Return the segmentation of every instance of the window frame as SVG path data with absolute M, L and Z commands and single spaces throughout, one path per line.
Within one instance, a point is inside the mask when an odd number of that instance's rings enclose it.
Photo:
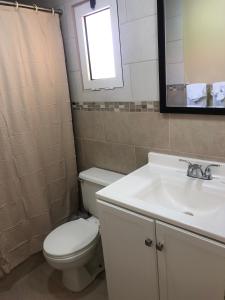
M 81 70 L 83 79 L 83 83 L 84 89 L 98 90 L 103 89 L 112 89 L 124 86 L 123 81 L 122 63 L 120 42 L 119 27 L 118 17 L 117 0 L 97 0 L 95 9 L 91 9 L 89 1 L 79 4 L 74 7 L 75 18 L 78 40 L 80 56 Z M 87 42 L 88 39 L 86 35 L 85 22 L 85 16 L 91 15 L 91 14 L 99 12 L 110 7 L 111 19 L 112 33 L 114 56 L 115 66 L 115 70 L 116 76 L 112 78 L 95 79 L 91 79 L 91 68 L 89 58 L 90 60 Z

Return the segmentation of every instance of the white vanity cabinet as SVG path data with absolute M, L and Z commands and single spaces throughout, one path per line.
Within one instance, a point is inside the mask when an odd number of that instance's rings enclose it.
M 156 220 L 151 219 L 138 214 L 98 200 L 98 207 L 100 216 L 101 230 L 108 288 L 110 300 L 219 300 L 225 300 L 225 245 L 214 241 Z
M 156 221 L 156 233 L 157 241 L 163 242 L 164 246 L 163 251 L 157 251 L 159 278 L 160 300 L 225 300 L 225 246 L 214 241 L 164 223 Z
M 158 300 L 158 287 L 157 264 L 155 242 L 155 222 L 149 218 L 106 204 L 99 202 L 98 209 L 100 216 L 100 228 L 102 239 L 105 264 L 109 297 L 110 300 Z

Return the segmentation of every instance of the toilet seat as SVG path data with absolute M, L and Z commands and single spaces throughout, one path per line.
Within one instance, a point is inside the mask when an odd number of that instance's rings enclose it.
M 90 248 L 94 247 L 99 237 L 99 221 L 94 217 L 87 219 L 79 219 L 74 221 L 68 222 L 58 227 L 49 234 L 46 238 L 43 245 L 43 249 L 46 256 L 50 258 L 57 259 L 69 259 L 76 256 L 80 256 Z

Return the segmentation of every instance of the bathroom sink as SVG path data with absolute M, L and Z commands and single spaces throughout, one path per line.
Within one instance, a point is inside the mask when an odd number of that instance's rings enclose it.
M 198 180 L 186 178 L 178 178 L 160 177 L 153 180 L 152 183 L 134 195 L 141 201 L 145 201 L 161 207 L 166 208 L 191 216 L 200 216 L 206 214 L 213 214 L 217 211 L 221 209 L 225 204 L 225 189 L 223 189 L 213 182 L 207 182 L 202 180 Z
M 191 178 L 187 176 L 187 168 L 188 164 L 184 163 L 185 160 L 180 161 L 180 157 L 176 156 L 156 153 L 149 153 L 149 160 L 148 164 L 124 177 L 120 180 L 105 188 L 97 193 L 98 200 L 107 202 L 111 205 L 115 205 L 157 220 L 165 222 L 217 240 L 225 243 L 225 164 L 221 163 L 187 158 L 185 158 L 195 164 L 201 165 L 204 171 L 207 165 L 213 164 L 212 173 L 212 180 L 205 180 L 197 178 Z

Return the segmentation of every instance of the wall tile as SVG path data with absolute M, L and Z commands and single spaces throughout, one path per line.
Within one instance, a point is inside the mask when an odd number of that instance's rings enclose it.
M 74 121 L 75 133 L 76 137 L 80 137 L 88 139 L 103 140 L 105 140 L 104 126 L 103 119 L 103 112 L 89 111 L 73 111 L 73 117 Z
M 177 152 L 179 151 L 161 149 L 149 147 L 135 147 L 136 164 L 136 168 L 139 168 L 148 163 L 148 153 L 151 152 L 161 153 L 171 155 L 175 155 L 181 157 L 188 157 L 198 159 L 210 160 L 221 161 L 221 162 L 225 161 L 225 157 L 219 157 L 209 156 L 202 154 L 201 155 L 197 154 L 190 153 L 184 152 Z
M 170 106 L 179 106 L 183 107 L 187 105 L 186 94 L 186 87 L 185 89 L 184 85 L 176 85 L 176 88 L 173 88 L 174 86 L 167 87 L 167 105 Z
M 152 147 L 135 147 L 136 164 L 136 168 L 139 168 L 148 163 L 148 154 L 149 152 L 153 152 L 167 154 L 172 154 L 172 151 L 170 150 L 164 149 L 160 149 Z M 182 156 L 181 154 L 180 156 Z
M 123 70 L 123 73 L 124 87 L 120 88 L 116 88 L 112 90 L 108 90 L 107 92 L 108 96 L 107 96 L 110 101 L 130 101 L 132 98 L 132 93 L 130 75 L 130 66 L 128 65 L 124 65 L 122 66 Z M 102 99 L 103 101 L 105 100 L 103 99 Z
M 134 146 L 125 145 L 108 143 L 89 140 L 82 140 L 82 151 L 84 152 L 85 166 L 88 167 L 92 167 L 94 166 L 126 174 L 134 170 L 135 170 L 135 153 Z
M 131 82 L 132 88 L 133 100 L 143 101 L 154 100 L 158 100 L 159 98 L 158 76 L 158 61 L 150 61 L 146 62 L 132 64 L 130 65 L 131 73 Z
M 36 0 L 35 2 L 38 6 L 49 7 L 54 7 L 58 6 L 57 7 L 62 4 L 63 4 L 63 0 L 50 0 L 44 1 L 46 0 L 42 1 L 44 0 Z M 23 2 L 21 3 L 30 4 L 30 5 L 34 3 L 30 0 L 23 0 Z
M 83 101 L 90 102 L 94 101 L 95 102 L 99 102 L 110 101 L 110 97 L 112 92 L 112 90 L 110 90 L 102 89 L 98 91 L 86 90 L 83 89 L 83 84 L 82 82 L 82 97 Z M 82 81 L 83 83 L 82 78 L 81 77 L 81 83 Z
M 106 140 L 107 141 L 116 143 L 131 144 L 130 126 L 129 119 L 129 113 L 124 112 L 120 113 L 114 112 L 105 112 L 104 115 L 103 120 L 104 118 L 104 124 Z
M 124 87 L 122 88 L 118 88 L 111 90 L 107 90 L 103 89 L 99 91 L 85 90 L 83 88 L 82 76 L 80 71 L 73 72 L 69 72 L 69 81 L 71 93 L 71 97 L 73 102 L 94 102 L 117 101 L 130 101 L 132 98 L 131 88 L 130 75 L 130 66 L 128 65 L 124 65 L 123 68 Z
M 184 63 L 175 63 L 171 64 L 167 64 L 166 77 L 167 84 L 184 84 L 185 82 L 184 65 Z
M 169 147 L 169 115 L 162 115 L 158 113 L 149 112 L 145 113 L 138 112 L 140 113 L 131 113 L 129 114 L 131 130 L 132 138 L 132 144 L 139 146 L 150 146 L 155 148 L 168 149 Z
M 166 59 L 167 63 L 179 63 L 184 61 L 183 50 L 183 41 L 181 40 L 177 41 L 175 41 L 167 43 L 166 46 Z
M 152 151 L 153 150 L 149 147 L 135 147 L 136 166 L 136 168 L 139 168 L 148 163 L 148 153 Z
M 178 0 L 172 0 L 164 2 L 166 3 L 166 16 L 167 18 L 171 18 L 177 16 L 181 16 L 182 14 L 182 1 Z
M 225 157 L 225 133 L 224 135 L 225 122 L 224 117 L 220 116 L 203 116 L 181 115 L 183 116 L 171 115 L 171 146 L 173 151 L 185 152 L 192 153 L 199 155 L 218 157 Z
M 184 156 L 225 161 L 225 121 L 223 116 L 162 115 L 154 112 L 140 112 L 124 113 L 75 111 L 74 116 L 74 124 L 76 135 L 76 147 L 78 170 L 83 170 L 94 166 L 124 173 L 128 173 L 148 162 L 147 155 L 149 151 L 153 151 Z M 125 87 L 108 91 L 104 90 L 96 92 L 92 91 L 84 91 L 81 74 L 78 68 L 78 52 L 75 45 L 76 41 L 76 32 L 73 6 L 79 2 L 78 0 L 49 0 L 45 2 L 37 0 L 39 5 L 45 5 L 63 9 L 64 13 L 61 19 L 62 31 L 66 49 L 71 97 L 74 102 L 92 101 L 96 102 L 115 101 L 145 101 L 158 99 L 157 38 L 157 18 L 155 14 L 156 10 L 156 0 L 118 0 L 120 29 L 121 33 L 122 53 Z M 171 85 L 184 82 L 183 64 L 177 62 L 182 62 L 182 54 L 180 50 L 182 37 L 182 26 L 181 8 L 176 5 L 177 0 L 170 0 L 171 5 L 168 10 L 167 33 L 167 41 L 177 41 L 168 45 L 169 63 L 167 67 Z
M 127 21 L 126 8 L 126 0 L 117 0 L 118 9 L 119 19 L 119 23 L 121 24 Z
M 127 19 L 130 20 L 141 18 L 143 18 L 143 17 L 156 14 L 156 0 L 147 0 L 149 1 L 143 0 L 126 0 Z
M 72 38 L 76 37 L 76 29 L 75 20 L 74 9 L 74 5 L 72 1 L 72 3 L 68 1 L 65 4 L 65 12 L 63 16 L 61 17 L 67 19 L 67 23 L 68 29 L 67 33 L 65 37 L 68 38 Z
M 111 90 L 92 91 L 88 90 L 83 90 L 83 86 L 80 68 L 78 47 L 76 45 L 76 30 L 74 14 L 74 6 L 78 4 L 82 0 L 46 0 L 44 4 L 43 0 L 42 0 L 38 0 L 38 3 L 47 6 L 59 8 L 63 9 L 63 14 L 61 18 L 61 24 L 64 41 L 67 60 L 68 76 L 72 101 L 75 102 L 93 101 L 97 102 L 112 101 L 130 101 L 132 100 L 139 101 L 143 100 L 136 98 L 140 93 L 142 86 L 146 86 L 145 82 L 141 85 L 135 84 L 134 91 L 137 91 L 132 99 L 132 88 L 130 80 L 130 66 L 126 63 L 144 61 L 150 59 L 157 59 L 157 36 L 156 15 L 142 18 L 138 20 L 136 18 L 155 13 L 156 0 L 143 0 L 139 1 L 135 0 L 118 0 L 119 15 L 121 26 L 121 37 L 124 49 L 125 65 L 123 65 L 124 87 Z M 157 73 L 153 74 L 153 70 L 149 70 L 145 72 L 147 74 L 151 73 L 153 80 L 151 80 L 152 85 L 155 79 L 158 75 Z M 147 92 L 141 93 L 141 98 L 145 99 L 149 92 L 148 90 Z M 131 22 L 124 24 L 127 20 L 127 12 L 130 19 L 136 19 Z M 153 86 L 152 90 L 154 99 L 150 100 L 156 100 L 155 93 L 155 89 Z M 136 86 L 140 86 L 139 90 Z M 133 76 L 133 81 L 136 80 Z
M 122 55 L 123 63 L 124 64 L 135 62 L 143 61 L 151 59 L 157 59 L 158 55 L 157 50 L 157 35 L 156 16 L 151 16 L 124 24 L 120 25 L 121 31 Z
M 64 43 L 65 51 L 66 56 L 67 70 L 72 72 L 81 70 L 80 69 L 80 63 L 79 52 L 77 47 L 77 43 L 75 38 L 67 38 L 69 39 L 64 39 Z
M 85 159 L 85 154 L 82 141 L 83 141 L 82 139 L 78 138 L 76 138 L 75 141 L 76 148 L 77 164 L 78 173 L 91 167 L 88 164 L 87 166 L 87 161 Z
M 182 17 L 174 17 L 167 20 L 166 29 L 167 27 L 166 36 L 166 40 L 167 42 L 171 41 L 175 41 L 178 40 L 183 39 L 183 34 L 182 27 L 183 29 L 182 22 Z
M 60 18 L 61 30 L 64 41 L 68 35 L 68 25 L 66 16 L 65 11 L 65 5 L 60 3 L 60 4 L 53 5 L 54 7 L 62 10 L 63 11 L 63 15 Z
M 71 98 L 72 102 L 80 102 L 84 101 L 83 96 L 83 85 L 81 77 L 81 72 L 79 71 L 75 71 L 77 72 L 68 72 L 68 78 L 70 90 Z

